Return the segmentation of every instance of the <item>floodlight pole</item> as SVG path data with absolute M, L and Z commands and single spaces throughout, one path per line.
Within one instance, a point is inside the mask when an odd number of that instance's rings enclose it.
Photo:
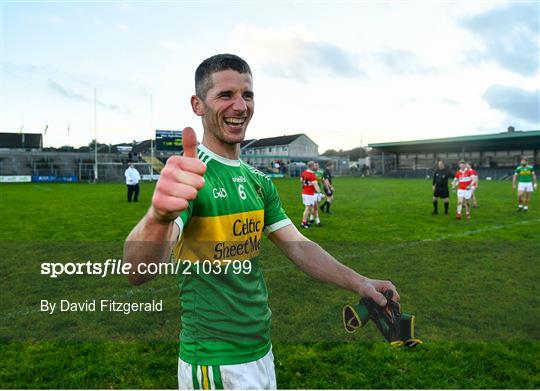
M 151 139 L 151 159 L 150 176 L 150 180 L 153 181 L 153 173 L 154 153 L 154 142 L 152 133 L 154 133 L 152 127 L 153 129 L 153 96 L 154 95 L 150 94 L 150 119 Z
M 98 153 L 97 148 L 98 150 L 97 131 L 97 90 L 98 89 L 94 88 L 94 126 L 95 144 L 94 159 L 95 157 L 94 172 L 94 182 L 97 182 L 98 178 Z

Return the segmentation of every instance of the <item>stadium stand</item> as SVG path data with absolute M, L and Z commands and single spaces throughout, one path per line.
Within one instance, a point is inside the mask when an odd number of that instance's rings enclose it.
M 27 151 L 13 150 L 0 150 L 0 175 L 5 176 L 19 176 L 23 175 L 34 176 L 76 176 L 82 181 L 93 180 L 94 160 L 94 153 L 62 152 Z M 124 172 L 128 158 L 118 154 L 106 154 L 100 153 L 98 156 L 98 168 L 100 176 L 106 180 L 123 180 L 123 170 Z
M 506 132 L 491 134 L 410 141 L 368 144 L 373 149 L 370 154 L 374 173 L 385 176 L 421 178 L 431 175 L 437 161 L 441 159 L 447 162 L 450 167 L 456 169 L 459 159 L 469 160 L 478 171 L 480 178 L 504 179 L 511 176 L 513 170 L 519 163 L 521 156 L 529 157 L 531 164 L 537 166 L 540 161 L 540 130 L 516 131 L 512 126 Z

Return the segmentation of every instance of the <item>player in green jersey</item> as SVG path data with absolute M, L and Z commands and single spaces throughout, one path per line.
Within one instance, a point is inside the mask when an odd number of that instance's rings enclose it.
M 319 246 L 305 238 L 291 222 L 283 210 L 278 194 L 269 177 L 240 160 L 240 146 L 254 111 L 254 99 L 252 74 L 248 64 L 236 55 L 224 54 L 208 58 L 198 66 L 195 76 L 196 94 L 191 97 L 192 110 L 202 119 L 203 137 L 199 147 L 194 130 L 186 127 L 183 132 L 184 156 L 170 156 L 160 174 L 148 212 L 129 234 L 124 247 L 124 261 L 131 266 L 130 282 L 140 284 L 151 279 L 152 275 L 138 273 L 139 264 L 169 262 L 172 250 L 175 261 L 185 264 L 190 273 L 180 275 L 180 289 L 182 330 L 180 337 L 178 373 L 179 387 L 185 389 L 269 389 L 276 388 L 275 374 L 270 337 L 270 312 L 267 291 L 258 260 L 263 231 L 277 247 L 303 271 L 314 278 L 372 299 L 381 305 L 387 304 L 383 292 L 396 287 L 389 281 L 370 279 L 341 264 Z
M 516 190 L 516 184 L 517 182 L 518 200 L 518 212 L 524 211 L 528 211 L 528 208 L 530 195 L 537 187 L 537 179 L 534 170 L 533 166 L 528 164 L 528 159 L 522 157 L 521 161 L 521 165 L 516 168 L 513 177 L 513 189 Z

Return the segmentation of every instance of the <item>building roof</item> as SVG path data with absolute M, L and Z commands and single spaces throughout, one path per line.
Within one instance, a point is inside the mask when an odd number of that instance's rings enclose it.
M 150 150 L 152 145 L 153 141 L 152 139 L 148 139 L 135 143 L 136 144 L 130 143 L 133 147 L 132 151 L 135 152 L 142 152 Z M 120 144 L 123 145 L 130 145 L 129 143 L 127 144 Z M 154 149 L 155 147 L 155 142 L 154 144 Z
M 287 135 L 267 138 L 259 139 L 250 144 L 249 148 L 265 147 L 270 146 L 279 146 L 288 145 L 304 134 L 295 134 L 293 135 Z
M 254 142 L 257 140 L 255 139 L 247 139 L 242 141 L 240 146 L 241 148 L 242 149 L 248 147 Z
M 532 131 L 513 131 L 491 134 L 430 139 L 407 141 L 369 144 L 368 146 L 385 152 L 399 153 L 430 152 L 474 151 L 499 150 L 507 150 L 540 149 L 540 130 L 534 130 Z
M 0 148 L 18 148 L 37 149 L 42 147 L 43 137 L 41 133 L 13 132 L 0 132 Z

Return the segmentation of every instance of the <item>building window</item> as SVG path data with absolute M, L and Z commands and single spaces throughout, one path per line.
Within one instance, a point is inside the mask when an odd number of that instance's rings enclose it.
M 287 146 L 283 146 L 282 149 L 285 153 L 286 152 L 288 151 L 288 147 Z
M 272 152 L 272 148 L 270 146 L 268 149 L 269 154 L 270 153 Z

